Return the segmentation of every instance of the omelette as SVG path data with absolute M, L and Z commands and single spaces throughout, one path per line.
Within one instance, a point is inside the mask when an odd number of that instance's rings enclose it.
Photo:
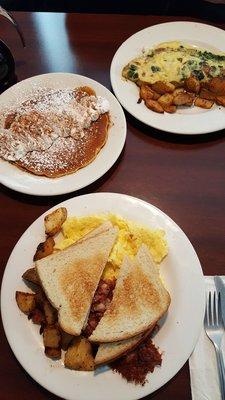
M 125 78 L 136 83 L 144 82 L 147 83 L 152 84 L 158 81 L 169 82 L 181 82 L 190 77 L 190 76 L 194 76 L 200 81 L 206 81 L 214 77 L 225 76 L 225 53 L 219 52 L 212 52 L 202 48 L 185 44 L 177 41 L 162 43 L 149 50 L 144 50 L 142 54 L 136 58 L 132 60 L 123 68 L 122 75 Z
M 101 215 L 95 215 L 78 218 L 76 217 L 70 217 L 63 223 L 62 230 L 63 238 L 61 238 L 55 246 L 55 250 L 62 250 L 74 243 L 92 230 L 98 227 L 102 223 L 107 220 L 111 221 L 111 223 L 119 228 L 119 232 L 118 237 L 113 247 L 111 252 L 103 274 L 103 278 L 110 279 L 118 277 L 119 269 L 125 255 L 129 255 L 132 259 L 136 255 L 138 250 L 143 242 L 149 249 L 155 262 L 159 264 L 168 253 L 168 246 L 165 237 L 165 232 L 161 229 L 150 230 L 149 228 L 124 219 L 119 216 L 112 214 L 103 214 Z

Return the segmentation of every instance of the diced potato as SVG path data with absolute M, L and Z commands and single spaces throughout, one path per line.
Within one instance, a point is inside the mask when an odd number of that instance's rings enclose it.
M 26 270 L 22 276 L 22 278 L 32 283 L 40 285 L 40 281 L 38 276 L 37 273 L 36 268 L 32 267 L 34 268 L 28 268 L 30 269 Z
M 194 102 L 195 106 L 200 107 L 205 109 L 209 109 L 213 106 L 214 102 L 210 100 L 199 98 L 201 97 L 197 97 Z
M 225 78 L 219 77 L 213 77 L 208 84 L 208 87 L 210 91 L 219 96 L 224 96 L 225 94 Z
M 180 106 L 181 105 L 191 106 L 193 102 L 194 98 L 193 97 L 190 93 L 185 93 L 179 93 L 175 96 L 174 97 L 173 101 L 174 105 Z
M 36 308 L 30 313 L 28 318 L 31 319 L 34 324 L 40 325 L 45 323 L 45 316 L 43 312 L 41 310 L 37 308 Z
M 55 243 L 53 238 L 52 237 L 48 237 L 45 241 L 45 242 L 40 243 L 37 248 L 37 249 L 33 258 L 34 261 L 36 261 L 43 258 L 48 256 L 49 255 L 53 253 Z
M 175 86 L 171 83 L 167 83 L 162 81 L 157 81 L 151 86 L 154 91 L 160 94 L 171 93 L 175 90 Z
M 17 291 L 16 292 L 16 301 L 18 306 L 21 311 L 27 314 L 28 314 L 35 309 L 36 305 L 35 298 L 35 294 L 28 293 Z
M 209 100 L 215 101 L 216 97 L 216 95 L 211 92 L 207 89 L 206 88 L 202 88 L 200 91 L 199 96 L 201 98 Z
M 44 310 L 44 304 L 47 300 L 47 299 L 43 290 L 41 287 L 38 287 L 38 289 L 35 294 L 35 297 L 36 303 L 39 309 Z
M 59 232 L 61 228 L 67 217 L 67 209 L 64 207 L 60 207 L 51 213 L 47 215 L 44 219 L 45 229 L 45 233 L 49 236 L 53 236 L 58 232 Z
M 153 96 L 153 100 L 158 100 L 161 96 L 162 95 L 158 93 L 153 90 L 152 89 Z
M 59 347 L 60 348 L 55 348 L 45 347 L 45 355 L 50 358 L 61 358 L 61 348 Z
M 216 98 L 216 102 L 217 104 L 222 106 L 225 107 L 225 96 L 217 96 Z
M 188 91 L 195 92 L 193 93 L 198 93 L 200 90 L 201 85 L 199 81 L 196 77 L 192 76 L 191 76 L 185 80 L 185 85 Z
M 177 88 L 181 88 L 184 87 L 184 81 L 176 82 L 178 81 L 171 81 L 170 83 L 174 85 L 176 89 Z
M 68 349 L 65 355 L 65 359 L 64 361 L 65 367 L 76 370 L 89 371 L 94 370 L 94 359 L 92 353 L 92 348 L 90 342 L 85 338 L 80 337 L 74 339 L 71 346 Z
M 186 89 L 185 91 L 184 87 L 179 87 L 175 89 L 173 93 L 173 96 L 177 96 L 175 95 L 182 93 L 186 93 Z
M 162 107 L 156 100 L 149 99 L 145 101 L 146 106 L 153 111 L 157 112 L 158 113 L 163 113 L 164 111 Z
M 46 300 L 45 302 L 44 300 L 43 307 L 46 323 L 49 325 L 52 325 L 56 323 L 57 322 L 58 314 L 56 309 L 52 306 L 48 300 Z
M 142 84 L 140 88 L 140 98 L 144 100 L 151 99 L 153 98 L 153 92 L 150 87 L 146 84 Z
M 175 113 L 177 108 L 175 105 L 170 105 L 165 107 L 164 106 L 164 111 L 168 113 Z
M 170 106 L 173 102 L 173 95 L 168 93 L 167 93 L 163 95 L 158 99 L 158 103 L 165 109 L 165 107 L 166 107 Z
M 70 344 L 74 338 L 74 336 L 69 334 L 61 329 L 61 345 L 62 349 L 66 351 L 68 348 Z
M 61 336 L 59 328 L 57 326 L 53 325 L 54 326 L 48 326 L 44 328 L 43 334 L 43 338 L 44 346 L 46 347 L 55 348 L 59 348 L 61 343 Z

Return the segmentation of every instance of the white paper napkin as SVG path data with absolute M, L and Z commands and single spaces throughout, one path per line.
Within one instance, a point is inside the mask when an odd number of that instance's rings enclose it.
M 192 400 L 221 400 L 219 384 L 217 364 L 215 352 L 212 342 L 208 339 L 203 328 L 195 348 L 189 360 L 189 364 L 191 384 Z M 205 282 L 206 288 L 215 288 L 213 276 L 205 276 Z M 223 340 L 223 354 L 225 358 L 225 334 Z

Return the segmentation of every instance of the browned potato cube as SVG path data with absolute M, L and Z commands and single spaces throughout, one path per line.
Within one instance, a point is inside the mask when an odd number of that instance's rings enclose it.
M 195 106 L 200 107 L 205 109 L 209 109 L 213 106 L 214 102 L 210 100 L 199 98 L 201 97 L 197 97 L 194 102 Z
M 173 93 L 173 96 L 177 96 L 175 95 L 182 93 L 186 93 L 186 89 L 185 91 L 184 87 L 179 87 L 175 89 Z
M 168 113 L 175 113 L 177 108 L 175 105 L 170 105 L 165 107 L 164 106 L 164 111 Z
M 216 102 L 217 104 L 222 106 L 225 107 L 225 96 L 217 96 L 216 98 Z
M 153 111 L 157 112 L 158 113 L 163 113 L 164 111 L 162 107 L 156 100 L 149 99 L 145 101 L 146 106 Z
M 28 268 L 30 269 L 26 270 L 22 276 L 22 278 L 32 283 L 40 285 L 40 281 L 38 276 L 37 273 L 36 268 L 32 267 L 34 268 Z
M 144 100 L 151 99 L 153 98 L 153 93 L 150 87 L 146 84 L 142 84 L 140 88 L 140 98 Z
M 17 291 L 16 292 L 16 301 L 18 306 L 21 311 L 27 314 L 28 314 L 35 309 L 36 305 L 35 298 L 35 294 L 28 293 Z
M 174 105 L 180 106 L 182 105 L 191 106 L 193 102 L 194 98 L 192 97 L 194 96 L 189 93 L 185 93 L 179 93 L 175 96 L 174 97 L 173 101 Z
M 175 86 L 171 83 L 167 83 L 162 81 L 158 81 L 153 84 L 152 85 L 152 89 L 156 92 L 160 94 L 171 93 L 175 90 Z
M 49 325 L 52 325 L 56 323 L 57 321 L 58 314 L 56 309 L 52 306 L 48 300 L 45 300 L 43 304 L 43 308 L 45 316 L 46 323 Z
M 185 85 L 188 91 L 195 92 L 193 93 L 198 93 L 200 90 L 201 85 L 198 79 L 193 76 L 190 76 L 189 78 L 185 80 Z
M 215 77 L 211 79 L 207 86 L 208 86 L 209 90 L 215 94 L 219 96 L 221 95 L 221 96 L 225 95 L 225 78 L 219 77 Z
M 41 287 L 38 287 L 38 289 L 35 294 L 35 297 L 36 303 L 39 309 L 44 310 L 44 304 L 46 300 L 47 302 L 47 299 L 44 292 Z
M 50 358 L 61 358 L 61 348 L 59 347 L 60 348 L 55 348 L 45 347 L 45 355 Z
M 153 97 L 152 99 L 154 100 L 158 100 L 161 96 L 162 95 L 158 93 L 153 90 L 152 89 Z
M 62 349 L 66 351 L 68 348 L 71 342 L 74 338 L 74 336 L 69 334 L 66 332 L 62 330 L 61 331 L 61 345 Z
M 55 326 L 48 326 L 44 328 L 43 335 L 43 339 L 44 345 L 45 347 L 56 348 L 60 347 L 61 341 L 61 336 L 59 328 Z
M 80 338 L 75 338 L 65 354 L 65 359 L 64 361 L 65 367 L 76 370 L 89 371 L 93 370 L 94 368 L 94 359 L 92 353 L 92 348 L 90 343 L 86 338 L 78 337 Z
M 176 82 L 178 81 L 171 81 L 170 83 L 174 85 L 176 89 L 177 88 L 181 88 L 184 87 L 184 81 Z
M 37 248 L 36 252 L 33 258 L 34 261 L 36 261 L 43 258 L 48 256 L 49 255 L 53 253 L 53 251 L 55 243 L 53 238 L 52 237 L 48 237 L 45 241 L 45 242 L 40 243 Z
M 28 318 L 31 319 L 34 324 L 40 325 L 44 323 L 45 323 L 45 316 L 44 314 L 40 309 L 36 308 L 30 313 Z
M 215 94 L 214 94 L 207 89 L 206 88 L 202 88 L 200 91 L 199 96 L 201 98 L 209 100 L 215 101 L 216 97 Z
M 158 99 L 158 102 L 163 108 L 164 109 L 169 106 L 173 103 L 173 95 L 168 93 L 167 93 L 163 95 Z
M 65 207 L 61 207 L 49 214 L 44 218 L 45 230 L 46 235 L 50 236 L 54 236 L 57 232 L 59 232 L 61 228 L 67 217 L 67 211 Z

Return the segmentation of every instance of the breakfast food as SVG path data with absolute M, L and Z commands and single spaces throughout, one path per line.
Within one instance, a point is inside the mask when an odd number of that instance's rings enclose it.
M 170 296 L 160 280 L 158 267 L 153 260 L 161 261 L 166 255 L 168 250 L 163 230 L 152 231 L 145 227 L 112 214 L 96 215 L 77 218 L 68 216 L 62 226 L 62 216 L 68 215 L 66 209 L 59 208 L 46 216 L 44 220 L 46 240 L 51 239 L 55 241 L 53 253 L 35 261 L 35 266 L 24 272 L 23 279 L 33 286 L 33 293 L 16 291 L 16 299 L 18 306 L 34 324 L 40 325 L 40 334 L 42 334 L 45 355 L 53 359 L 62 357 L 66 368 L 77 370 L 92 371 L 100 365 L 110 363 L 113 370 L 119 372 L 126 380 L 139 384 L 144 384 L 149 371 L 153 372 L 156 365 L 161 365 L 162 356 L 152 342 L 151 334 L 161 316 L 165 314 L 169 306 Z M 57 236 L 52 237 L 54 229 Z
M 89 338 L 90 341 L 101 343 L 113 342 L 128 339 L 153 328 L 158 320 L 166 313 L 170 303 L 170 296 L 160 280 L 158 268 L 153 261 L 147 248 L 145 245 L 141 245 L 134 260 L 130 260 L 128 257 L 124 258 L 116 284 L 112 300 L 96 328 Z
M 40 88 L 35 90 L 33 94 L 27 100 L 21 104 L 17 104 L 2 112 L 0 124 L 0 157 L 27 171 L 36 175 L 42 175 L 51 178 L 55 178 L 72 173 L 84 167 L 93 161 L 107 140 L 110 121 L 109 114 L 109 105 L 108 101 L 100 96 L 97 96 L 92 88 L 88 87 L 78 87 L 73 90 L 69 89 L 46 89 Z
M 180 106 L 194 106 L 210 109 L 214 103 L 225 106 L 225 53 L 219 52 L 215 53 L 207 50 L 191 46 L 178 42 L 167 42 L 160 44 L 149 50 L 143 51 L 143 54 L 129 62 L 123 69 L 122 76 L 138 85 L 140 89 L 140 96 L 139 103 L 143 100 L 148 108 L 156 112 L 161 113 L 167 112 L 172 114 Z
M 92 236 L 77 243 L 62 251 L 51 255 L 36 262 L 36 268 L 39 279 L 47 297 L 51 303 L 58 311 L 58 317 L 59 323 L 62 329 L 69 334 L 77 336 L 81 334 L 82 328 L 89 313 L 91 302 L 110 253 L 117 234 L 117 229 L 107 222 L 101 228 L 101 233 L 93 232 Z

